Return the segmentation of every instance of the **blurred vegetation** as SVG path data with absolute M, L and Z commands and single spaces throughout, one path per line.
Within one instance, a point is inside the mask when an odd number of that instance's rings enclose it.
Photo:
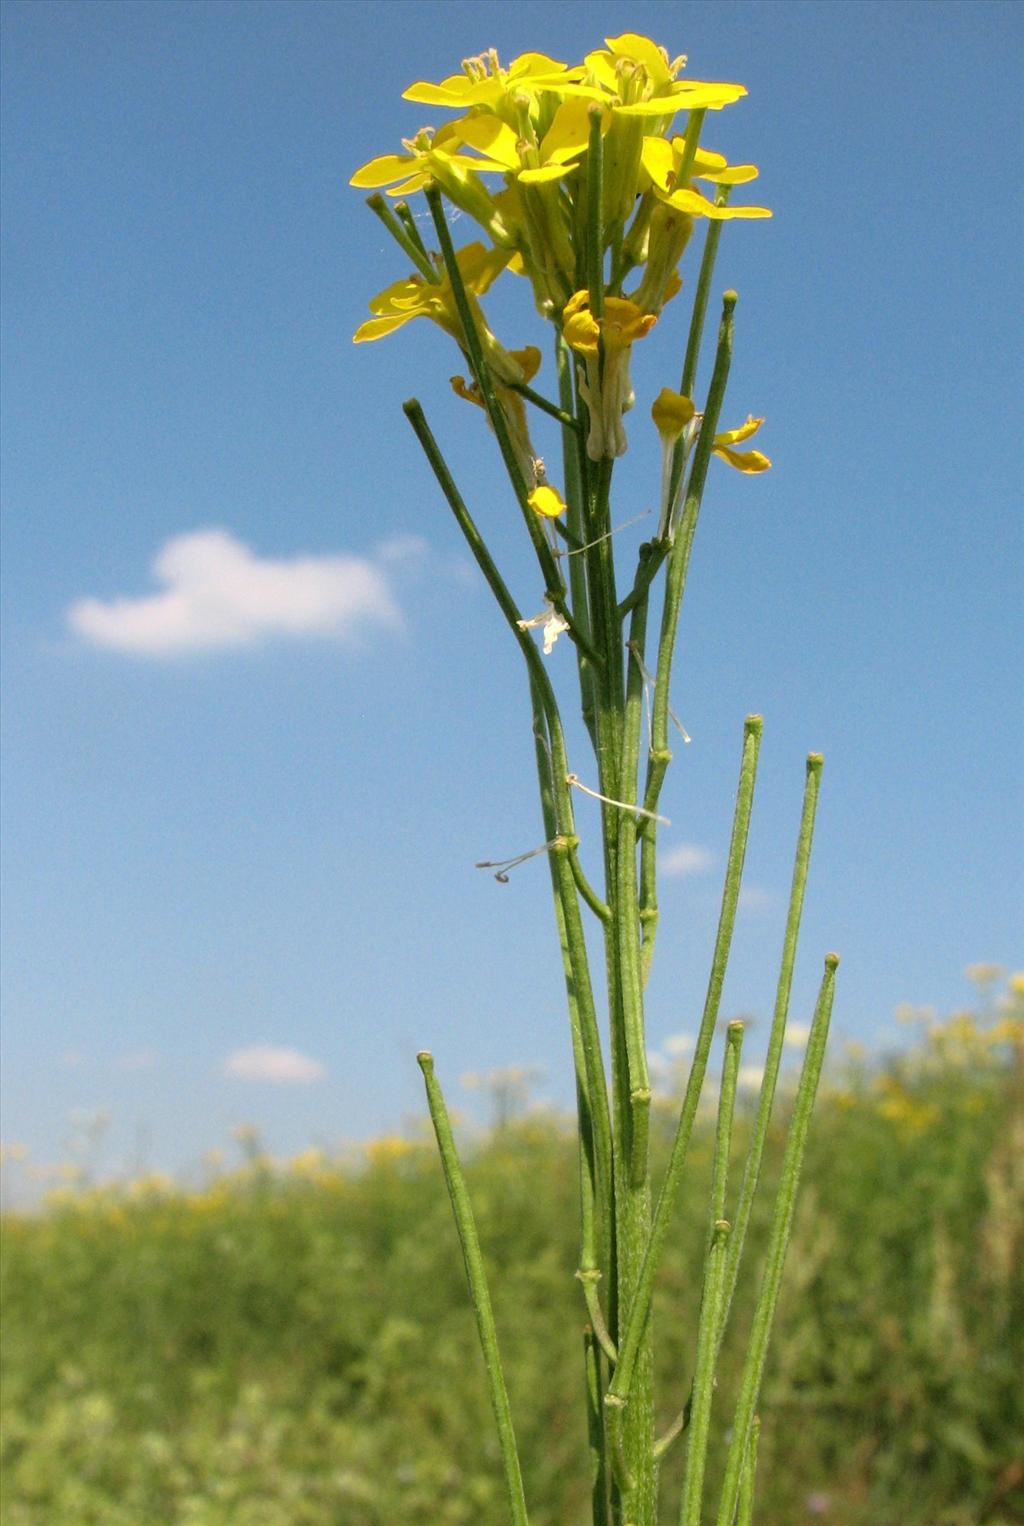
M 269 1161 L 249 1134 L 245 1164 L 189 1192 L 157 1177 L 105 1188 L 68 1185 L 51 1194 L 41 1214 L 5 1216 L 3 1242 L 6 1321 L 3 1420 L 5 1526 L 181 1522 L 207 1526 L 505 1526 L 501 1473 L 457 1241 L 432 1144 L 401 1138 L 375 1140 L 358 1166 L 311 1151 L 286 1164 Z M 906 1015 L 921 1031 L 905 1052 L 874 1062 L 853 1050 L 833 1066 L 816 1114 L 763 1399 L 757 1518 L 765 1526 L 822 1521 L 831 1526 L 1001 1526 L 1024 1521 L 1024 1063 L 1021 977 L 1002 992 L 991 970 L 978 970 L 983 999 L 975 1013 Z M 551 1114 L 510 1109 L 505 1087 L 495 1128 L 471 1144 L 469 1173 L 524 1462 L 532 1526 L 571 1526 L 590 1518 L 581 1388 L 582 1299 L 575 1281 L 576 1165 L 569 1126 Z M 688 1185 L 655 1310 L 664 1424 L 687 1396 L 696 1312 L 694 1294 L 704 1243 L 711 1132 L 706 1122 L 694 1145 Z M 730 1330 L 709 1466 L 716 1477 L 771 1198 L 762 1195 Z M 664 1460 L 665 1522 L 677 1519 L 679 1443 Z M 657 1114 L 663 1150 L 673 1123 L 668 1103 Z M 783 1132 L 778 1124 L 768 1173 L 770 1190 Z

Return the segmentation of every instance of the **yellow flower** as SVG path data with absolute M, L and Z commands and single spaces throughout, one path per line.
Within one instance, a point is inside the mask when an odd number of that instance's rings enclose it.
M 403 197 L 435 181 L 456 205 L 480 223 L 498 244 L 512 241 L 489 192 L 478 176 L 481 170 L 504 171 L 504 163 L 458 153 L 463 123 L 455 121 L 435 132 L 425 127 L 412 138 L 403 141 L 406 152 L 375 157 L 357 170 L 350 179 L 350 185 L 362 188 L 391 187 L 386 193 L 391 197 Z
M 691 184 L 679 182 L 685 149 L 685 138 L 677 136 L 669 141 L 659 136 L 645 136 L 640 160 L 657 199 L 678 211 L 694 217 L 701 216 L 718 221 L 772 217 L 768 208 L 749 206 L 718 206 L 695 189 Z M 745 184 L 758 177 L 758 168 L 751 164 L 729 166 L 724 156 L 697 148 L 689 175 L 719 185 Z
M 587 55 L 585 61 L 589 79 L 601 85 L 622 102 L 617 109 L 625 115 L 640 117 L 670 117 L 680 110 L 719 109 L 738 100 L 748 92 L 740 84 L 680 79 L 676 77 L 686 61 L 685 54 L 670 62 L 666 51 L 641 34 L 625 33 L 618 37 L 605 39 L 607 51 L 597 50 Z
M 567 344 L 583 357 L 587 379 L 580 382 L 580 391 L 587 404 L 590 417 L 587 452 L 592 460 L 622 456 L 628 446 L 621 417 L 634 403 L 629 364 L 633 342 L 647 335 L 658 320 L 656 315 L 644 312 L 634 301 L 625 298 L 605 297 L 601 318 L 596 317 L 591 309 L 589 291 L 577 291 L 563 310 L 563 332 Z
M 541 53 L 525 53 L 512 61 L 507 70 L 502 68 L 496 50 L 492 49 L 481 56 L 464 60 L 461 74 L 452 75 L 437 84 L 422 81 L 412 84 L 403 94 L 403 98 L 414 102 L 458 108 L 473 106 L 496 108 L 503 105 L 507 97 L 522 92 L 529 94 L 560 90 L 580 79 L 584 71 L 579 65 L 571 68 Z
M 392 332 L 417 317 L 429 317 L 457 339 L 461 339 L 461 326 L 450 282 L 446 275 L 440 276 L 436 284 L 428 282 L 421 275 L 413 275 L 394 283 L 374 297 L 368 305 L 375 316 L 362 324 L 353 336 L 355 343 L 371 342 Z M 457 252 L 457 264 L 468 294 L 480 295 L 487 291 L 510 258 L 509 251 L 487 248 L 477 241 L 465 246 Z
M 591 311 L 589 291 L 583 290 L 576 292 L 564 309 L 564 336 L 570 347 L 587 356 L 597 356 L 599 339 L 603 338 L 606 352 L 628 349 L 636 340 L 645 336 L 657 321 L 655 315 L 644 313 L 636 303 L 626 298 L 605 297 L 602 317 L 598 320 Z
M 547 129 L 535 146 L 494 114 L 484 113 L 463 120 L 457 125 L 460 143 L 478 150 L 484 157 L 478 162 L 463 156 L 462 162 L 489 170 L 499 169 L 526 184 L 539 184 L 560 179 L 575 167 L 589 143 L 589 102 L 572 98 L 558 107 Z

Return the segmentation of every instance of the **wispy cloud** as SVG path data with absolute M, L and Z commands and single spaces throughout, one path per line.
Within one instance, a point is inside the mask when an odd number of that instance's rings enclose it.
M 151 565 L 153 580 L 163 586 L 154 594 L 110 599 L 82 598 L 66 611 L 70 629 L 95 646 L 157 658 L 211 650 L 244 647 L 273 636 L 327 636 L 350 640 L 368 627 L 397 627 L 402 623 L 386 567 L 422 553 L 422 544 L 414 537 L 384 545 L 375 559 L 346 554 L 296 556 L 288 559 L 264 558 L 222 528 L 208 528 L 174 537 L 164 544 Z
M 227 1056 L 223 1065 L 224 1074 L 230 1078 L 251 1082 L 266 1082 L 274 1084 L 310 1084 L 326 1079 L 327 1069 L 319 1062 L 294 1049 L 269 1045 L 257 1045 L 236 1050 Z
M 154 1049 L 143 1049 L 138 1051 L 127 1053 L 118 1057 L 115 1062 L 116 1068 L 126 1072 L 139 1072 L 155 1068 L 159 1061 L 159 1054 Z
M 714 865 L 715 857 L 711 851 L 693 843 L 681 843 L 669 849 L 660 856 L 659 867 L 664 875 L 672 877 L 688 877 L 705 873 Z
M 740 908 L 747 911 L 758 912 L 772 909 L 776 903 L 776 896 L 773 891 L 762 885 L 753 882 L 748 884 L 744 884 L 740 892 L 739 903 Z

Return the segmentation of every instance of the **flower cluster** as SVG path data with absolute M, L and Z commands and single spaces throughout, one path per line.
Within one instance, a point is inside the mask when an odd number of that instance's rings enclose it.
M 522 400 L 538 364 L 536 349 L 506 349 L 488 326 L 478 300 L 503 271 L 529 281 L 538 312 L 553 323 L 576 359 L 579 395 L 586 407 L 586 451 L 592 461 L 618 457 L 627 449 L 622 417 L 634 402 L 629 363 L 634 343 L 648 334 L 681 284 L 679 266 L 698 218 L 711 222 L 770 217 L 767 207 L 730 204 L 731 190 L 758 176 L 753 164 L 734 165 L 699 143 L 706 115 L 735 103 L 747 92 L 737 83 L 695 81 L 683 75 L 685 56 L 673 60 L 647 37 L 625 32 L 572 66 L 538 53 L 525 53 L 504 68 L 494 50 L 464 61 L 461 71 L 437 83 L 417 82 L 403 93 L 406 100 L 456 111 L 455 118 L 436 130 L 427 126 L 402 143 L 403 152 L 375 157 L 353 174 L 350 184 L 376 191 L 377 207 L 418 269 L 385 289 L 370 304 L 372 315 L 355 333 L 355 342 L 376 340 L 417 317 L 428 317 L 455 338 L 469 359 L 462 324 L 444 262 L 426 248 L 403 198 L 434 186 L 487 236 L 458 250 L 457 260 L 492 384 L 532 505 L 538 514 L 553 518 L 562 499 L 538 472 Z M 715 453 L 745 471 L 763 470 L 768 458 L 725 448 L 753 432 L 750 424 L 715 439 Z M 457 377 L 452 382 L 459 396 L 484 407 L 478 387 Z M 691 443 L 701 424 L 693 408 L 679 431 Z M 379 195 L 384 187 L 397 204 L 395 218 Z

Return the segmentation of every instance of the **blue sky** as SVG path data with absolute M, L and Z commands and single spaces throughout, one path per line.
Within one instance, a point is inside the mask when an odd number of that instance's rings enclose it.
M 696 544 L 673 700 L 694 740 L 669 774 L 665 841 L 694 872 L 668 877 L 648 1018 L 652 1048 L 694 1027 L 706 976 L 744 714 L 767 718 L 744 907 L 724 1007 L 763 1018 L 771 1004 L 806 751 L 827 760 L 793 1016 L 806 1016 L 825 950 L 843 953 L 836 1030 L 881 1046 L 898 1041 L 896 1003 L 961 1004 L 969 961 L 1019 963 L 1021 819 L 1020 331 L 1016 321 L 1019 7 L 998 3 L 437 4 L 433 3 L 7 3 L 4 14 L 5 1135 L 54 1160 L 91 1113 L 110 1113 L 103 1164 L 185 1168 L 248 1119 L 282 1152 L 396 1128 L 421 1108 L 415 1049 L 433 1047 L 443 1081 L 516 1061 L 544 1066 L 546 1095 L 568 1101 L 571 1071 L 544 863 L 532 860 L 504 888 L 472 867 L 540 842 L 523 673 L 399 409 L 418 394 L 524 609 L 541 606 L 527 548 L 479 419 L 448 392 L 454 347 L 426 323 L 357 350 L 350 340 L 372 294 L 406 270 L 347 176 L 431 117 L 398 97 L 414 78 L 441 79 L 469 52 L 540 49 L 570 61 L 626 27 L 688 54 L 694 76 L 743 80 L 750 94 L 704 132 L 707 145 L 759 163 L 772 221 L 727 227 L 716 280 L 741 292 L 727 422 L 764 412 L 768 477 L 713 476 Z M 631 450 L 619 469 L 618 519 L 651 507 L 658 473 L 646 402 L 680 370 L 682 306 L 638 350 Z M 487 310 L 508 344 L 537 339 L 527 299 L 496 290 Z M 567 697 L 572 659 L 563 642 L 549 660 Z M 649 530 L 642 524 L 619 537 L 623 555 Z

